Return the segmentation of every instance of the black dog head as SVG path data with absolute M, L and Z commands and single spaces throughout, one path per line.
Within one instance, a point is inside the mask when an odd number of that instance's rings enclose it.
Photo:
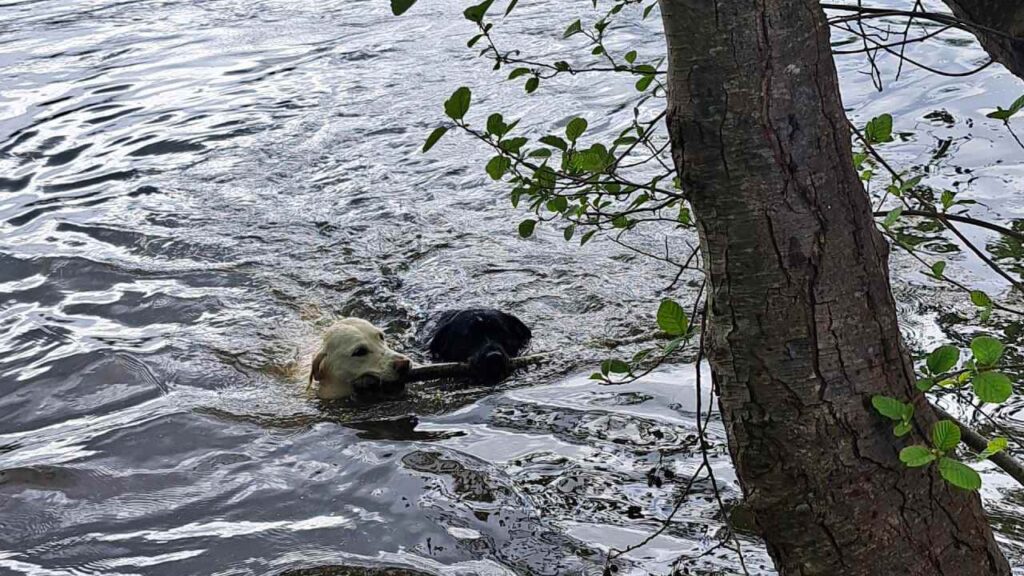
M 530 329 L 515 316 L 493 309 L 467 309 L 447 312 L 440 317 L 429 344 L 429 351 L 433 359 L 440 361 L 469 363 L 475 379 L 488 383 L 494 383 L 509 375 L 509 359 L 518 356 L 528 344 L 531 337 Z

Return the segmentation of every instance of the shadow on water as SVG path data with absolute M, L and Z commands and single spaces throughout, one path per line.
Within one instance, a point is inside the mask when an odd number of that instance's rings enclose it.
M 692 277 L 666 292 L 677 270 L 636 256 L 598 236 L 584 247 L 563 242 L 561 231 L 539 227 L 532 239 L 518 239 L 515 225 L 523 218 L 481 168 L 488 155 L 467 140 L 448 136 L 428 155 L 418 153 L 424 137 L 441 120 L 441 103 L 456 85 L 474 86 L 474 108 L 522 114 L 521 131 L 544 134 L 582 113 L 590 122 L 589 134 L 616 134 L 629 120 L 636 91 L 627 77 L 595 86 L 581 77 L 552 82 L 527 99 L 470 58 L 464 44 L 472 31 L 457 0 L 424 1 L 402 18 L 393 18 L 386 3 L 345 0 L 41 1 L 0 3 L 0 464 L 0 571 L 24 574 L 551 574 L 602 574 L 606 552 L 639 542 L 661 526 L 676 505 L 677 492 L 698 466 L 694 371 L 684 365 L 659 370 L 635 384 L 608 388 L 585 378 L 608 355 L 625 357 L 648 345 L 654 302 L 667 295 L 686 301 L 697 289 Z M 495 387 L 416 386 L 400 401 L 364 406 L 320 406 L 303 391 L 310 349 L 331 318 L 356 314 L 386 329 L 392 346 L 423 360 L 415 335 L 436 312 L 461 306 L 494 306 L 512 311 L 534 329 L 533 351 L 551 351 L 555 361 Z M 895 115 L 901 141 L 886 146 L 895 165 L 921 167 L 933 189 L 954 188 L 994 214 L 1017 214 L 1024 165 L 1004 134 L 979 112 L 1019 96 L 1019 83 L 995 66 L 972 78 L 942 78 L 909 68 L 880 95 L 860 73 L 861 60 L 840 60 L 844 99 L 858 123 L 885 111 Z M 615 562 L 619 575 L 666 573 L 681 555 L 690 574 L 738 574 L 736 553 L 716 546 L 726 532 L 711 484 L 700 480 L 663 534 Z M 895 290 L 905 334 L 915 351 L 980 330 L 971 306 L 919 273 L 911 260 L 894 253 Z M 537 55 L 573 48 L 550 24 L 565 16 L 561 3 L 524 2 L 507 26 L 508 42 Z M 993 296 L 1004 292 L 999 280 L 928 222 L 907 220 L 898 229 L 901 239 L 955 266 Z M 1022 558 L 1021 494 L 986 469 L 986 502 L 1007 553 Z M 614 30 L 608 48 L 651 56 L 663 51 L 655 19 Z M 720 421 L 711 418 L 711 462 L 728 508 L 740 500 Z M 935 65 L 981 58 L 967 36 L 949 42 L 908 48 L 918 60 Z M 739 535 L 750 575 L 774 573 L 756 537 Z M 1021 267 L 1021 247 L 985 237 L 976 238 L 1012 270 Z M 1019 342 L 1020 324 L 997 316 L 989 327 Z M 652 252 L 665 248 L 662 231 L 650 230 L 634 240 Z M 1013 403 L 999 414 L 1016 423 L 1021 407 Z M 672 235 L 669 248 L 685 251 L 684 240 Z

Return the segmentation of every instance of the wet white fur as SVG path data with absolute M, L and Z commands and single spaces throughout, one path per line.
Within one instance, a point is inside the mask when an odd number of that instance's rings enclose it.
M 353 383 L 362 378 L 372 378 L 382 382 L 395 382 L 402 376 L 397 372 L 396 362 L 409 361 L 408 357 L 391 350 L 387 345 L 382 331 L 369 322 L 358 318 L 344 318 L 334 323 L 324 334 L 321 349 L 314 359 L 310 379 L 320 381 L 315 394 L 320 398 L 329 400 L 347 398 L 353 394 Z M 362 347 L 366 347 L 367 353 L 358 357 L 353 354 Z

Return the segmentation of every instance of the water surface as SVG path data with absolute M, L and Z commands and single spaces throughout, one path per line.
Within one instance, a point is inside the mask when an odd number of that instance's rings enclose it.
M 496 109 L 523 120 L 520 128 L 539 136 L 582 113 L 594 134 L 615 133 L 629 122 L 633 81 L 579 76 L 546 84 L 530 98 L 464 47 L 473 30 L 454 0 L 423 0 L 403 18 L 393 18 L 383 0 L 28 0 L 0 2 L 0 538 L 0 572 L 16 574 L 268 574 L 325 565 L 390 566 L 437 574 L 600 574 L 607 548 L 633 545 L 655 530 L 674 507 L 674 493 L 697 467 L 694 372 L 682 361 L 628 387 L 603 387 L 585 378 L 610 352 L 605 342 L 647 333 L 659 297 L 693 298 L 693 276 L 668 290 L 676 271 L 598 238 L 583 247 L 563 242 L 560 229 L 542 226 L 529 241 L 515 236 L 523 216 L 481 168 L 489 155 L 467 139 L 447 135 L 429 155 L 418 153 L 424 138 L 442 119 L 441 103 L 458 84 L 474 87 L 473 122 Z M 514 312 L 535 329 L 534 350 L 555 350 L 555 360 L 496 389 L 416 390 L 404 402 L 339 413 L 321 410 L 304 392 L 302 355 L 330 318 L 356 314 L 387 328 L 395 347 L 415 353 L 417 329 L 438 310 L 467 305 L 495 306 Z M 857 122 L 891 111 L 904 138 L 885 149 L 897 165 L 927 167 L 931 185 L 956 188 L 1002 219 L 1023 215 L 1024 154 L 985 113 L 1023 93 L 1021 83 L 996 65 L 971 78 L 948 78 L 887 66 L 885 93 L 875 93 L 859 56 L 840 59 L 845 101 Z M 726 532 L 710 484 L 702 479 L 663 535 L 619 561 L 619 574 L 664 574 L 680 555 L 701 557 L 686 563 L 692 574 L 737 574 L 737 554 L 715 546 Z M 896 288 L 908 342 L 925 349 L 975 318 L 963 298 L 927 280 L 906 258 L 895 256 Z M 560 38 L 568 18 L 561 2 L 523 2 L 503 30 L 503 41 L 543 58 L 579 44 Z M 996 472 L 988 472 L 985 497 L 1008 555 L 1022 557 L 1021 492 Z M 962 34 L 910 51 L 931 65 L 960 69 L 983 61 L 984 54 Z M 976 285 L 997 296 L 1006 292 L 1000 279 L 932 233 L 911 229 Z M 657 18 L 616 29 L 611 47 L 653 59 L 663 52 Z M 725 501 L 739 498 L 718 420 L 711 419 L 712 463 Z M 749 574 L 774 573 L 757 539 L 740 536 Z M 649 249 L 663 249 L 662 231 L 650 230 L 633 240 Z M 669 247 L 679 255 L 693 239 L 673 234 Z M 943 140 L 952 138 L 950 158 L 932 159 Z M 621 347 L 623 357 L 644 344 Z M 1020 258 L 1008 247 L 1004 262 Z

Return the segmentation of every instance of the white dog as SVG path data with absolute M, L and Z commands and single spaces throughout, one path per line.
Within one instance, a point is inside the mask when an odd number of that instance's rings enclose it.
M 411 363 L 409 358 L 390 349 L 386 343 L 384 333 L 368 321 L 356 318 L 345 318 L 336 322 L 325 332 L 321 349 L 313 359 L 309 381 L 311 386 L 314 380 L 319 382 L 316 393 L 319 398 L 329 400 L 367 396 L 371 397 L 394 396 L 404 391 L 403 377 L 410 371 Z

